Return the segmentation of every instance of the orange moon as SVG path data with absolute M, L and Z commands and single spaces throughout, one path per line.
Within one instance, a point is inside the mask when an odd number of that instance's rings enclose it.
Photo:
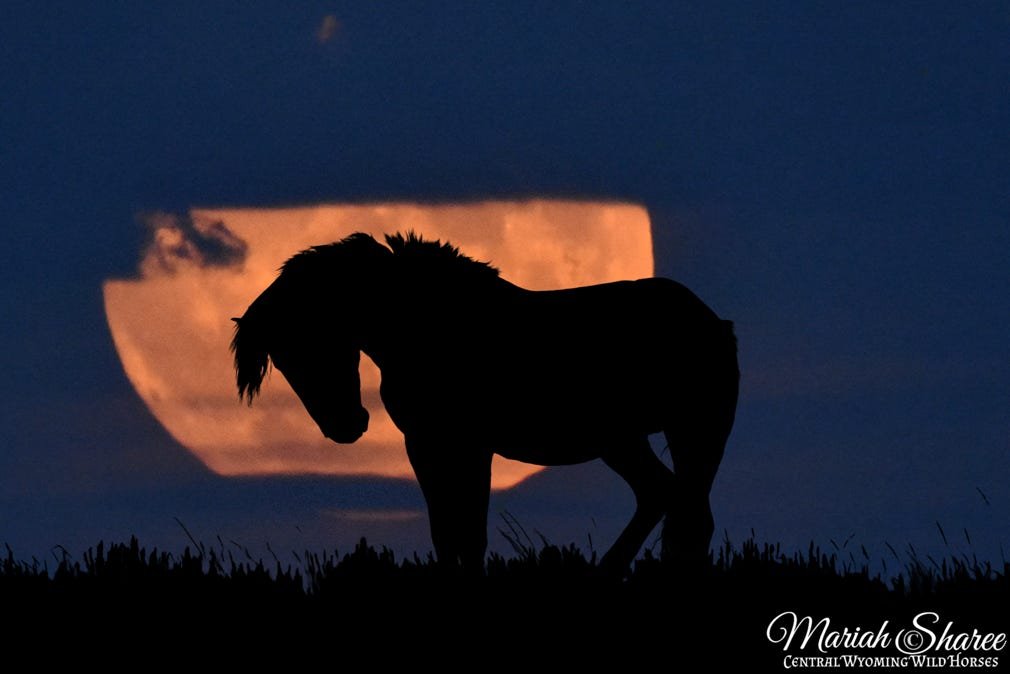
M 516 202 L 501 201 L 442 205 L 392 203 L 271 208 L 235 208 L 191 209 L 188 219 L 162 213 L 147 217 L 154 234 L 134 279 L 105 281 L 103 291 L 107 321 L 126 374 L 147 407 L 171 435 L 212 470 L 220 475 L 307 474 L 413 477 L 400 434 L 383 409 L 378 393 L 380 372 L 366 356 L 361 361 L 362 398 L 371 415 L 369 431 L 353 445 L 337 445 L 324 438 L 281 375 L 275 369 L 251 409 L 238 401 L 228 346 L 232 335 L 231 317 L 241 315 L 254 298 L 273 281 L 279 266 L 291 255 L 311 245 L 327 243 L 361 230 L 380 239 L 384 233 L 413 230 L 427 238 L 448 240 L 472 258 L 493 263 L 509 281 L 531 289 L 553 289 L 652 276 L 654 267 L 650 223 L 647 210 L 635 204 L 539 200 Z M 204 241 L 244 242 L 245 255 L 227 263 L 209 263 L 189 238 L 195 236 Z M 542 468 L 494 457 L 492 485 L 496 490 L 512 486 Z

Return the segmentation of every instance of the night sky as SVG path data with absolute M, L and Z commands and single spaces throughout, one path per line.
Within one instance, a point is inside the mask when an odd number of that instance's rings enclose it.
M 381 200 L 449 201 L 543 196 L 642 203 L 652 218 L 657 273 L 683 281 L 738 328 L 743 376 L 739 416 L 714 493 L 717 531 L 795 545 L 851 539 L 882 556 L 885 542 L 943 550 L 935 522 L 964 550 L 966 527 L 976 551 L 995 560 L 1010 539 L 1010 34 L 1006 3 L 748 3 L 271 3 L 5 2 L 0 10 L 0 191 L 3 203 L 0 359 L 0 537 L 24 557 L 137 534 L 150 545 L 182 546 L 178 517 L 198 536 L 293 548 L 346 545 L 361 535 L 403 551 L 429 548 L 420 492 L 413 483 L 359 479 L 215 477 L 170 438 L 145 408 L 123 373 L 103 314 L 101 282 L 133 276 L 148 236 L 141 214 L 203 206 L 264 206 Z M 549 470 L 492 499 L 491 530 L 503 509 L 556 542 L 605 547 L 632 511 L 630 492 L 601 465 Z

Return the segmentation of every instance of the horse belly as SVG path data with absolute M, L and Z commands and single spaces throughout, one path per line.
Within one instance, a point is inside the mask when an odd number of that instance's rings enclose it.
M 481 420 L 472 427 L 473 437 L 483 438 L 491 449 L 504 457 L 538 465 L 568 465 L 592 460 L 609 451 L 661 430 L 661 421 L 646 412 L 643 408 L 614 401 L 609 405 L 597 398 L 594 402 L 581 405 L 562 404 L 556 401 L 549 405 L 535 406 L 514 405 L 504 405 L 496 409 L 475 414 L 475 420 Z
M 509 459 L 542 466 L 555 466 L 579 464 L 599 458 L 606 449 L 592 444 L 573 443 L 569 440 L 546 445 L 541 442 L 535 441 L 513 445 L 507 445 L 493 448 L 493 452 Z

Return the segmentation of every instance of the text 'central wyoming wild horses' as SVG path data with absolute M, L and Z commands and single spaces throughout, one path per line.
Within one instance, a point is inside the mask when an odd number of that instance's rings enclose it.
M 368 414 L 361 404 L 358 362 L 363 350 L 381 369 L 381 398 L 392 420 L 405 436 L 408 456 L 427 502 L 433 543 L 439 560 L 479 569 L 484 560 L 492 454 L 541 465 L 572 464 L 600 458 L 630 484 L 638 502 L 631 521 L 602 561 L 616 571 L 625 569 L 664 514 L 663 554 L 681 562 L 704 560 L 714 527 L 708 496 L 735 416 L 739 376 L 732 323 L 721 320 L 687 288 L 669 279 L 655 278 L 554 291 L 529 291 L 500 278 L 497 269 L 464 256 L 451 245 L 400 235 L 386 237 L 389 248 L 360 232 L 338 242 L 305 250 L 284 263 L 279 275 L 238 320 L 233 345 L 239 395 L 252 402 L 272 360 L 291 385 L 325 436 L 339 443 L 353 443 L 367 430 Z M 651 450 L 647 435 L 662 431 L 666 434 L 675 467 L 672 473 Z

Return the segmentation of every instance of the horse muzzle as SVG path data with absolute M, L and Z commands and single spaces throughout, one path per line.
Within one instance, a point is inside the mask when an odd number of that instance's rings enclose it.
M 365 408 L 361 407 L 351 420 L 347 422 L 335 424 L 319 424 L 321 430 L 326 438 L 340 444 L 349 444 L 354 442 L 360 438 L 368 428 L 369 418 L 369 414 Z

